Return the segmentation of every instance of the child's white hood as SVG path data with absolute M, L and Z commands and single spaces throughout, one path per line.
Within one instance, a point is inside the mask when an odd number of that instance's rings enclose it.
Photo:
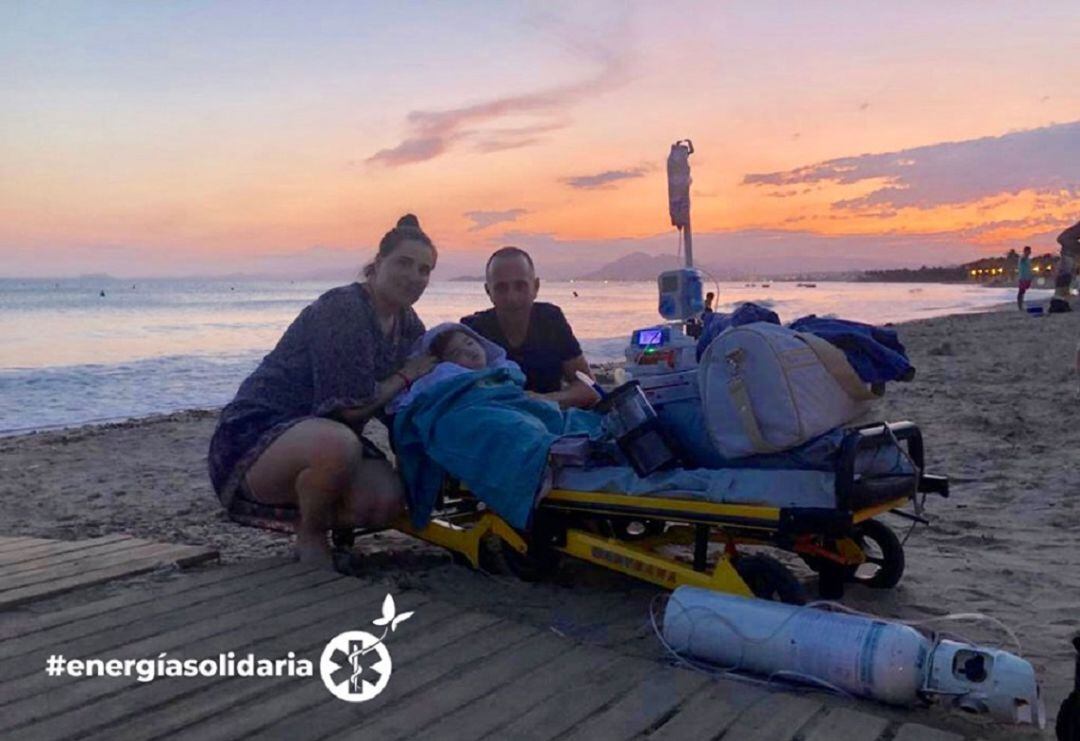
M 481 336 L 472 329 L 461 324 L 449 322 L 437 325 L 417 339 L 409 356 L 414 357 L 430 353 L 430 348 L 436 337 L 448 331 L 464 331 L 481 344 L 485 351 L 487 368 L 510 367 L 520 370 L 516 363 L 507 359 L 505 351 L 502 347 Z M 386 411 L 391 414 L 395 414 L 412 402 L 419 394 L 444 380 L 466 373 L 476 372 L 452 362 L 443 361 L 438 363 L 432 371 L 416 380 L 409 389 L 404 389 L 387 404 Z
M 461 331 L 467 333 L 479 343 L 485 350 L 487 367 L 493 367 L 498 363 L 506 360 L 506 352 L 502 347 L 484 337 L 465 325 L 452 322 L 444 322 L 426 331 L 421 337 L 417 339 L 410 353 L 410 357 L 415 357 L 424 354 L 430 354 L 430 347 L 437 337 L 449 331 Z

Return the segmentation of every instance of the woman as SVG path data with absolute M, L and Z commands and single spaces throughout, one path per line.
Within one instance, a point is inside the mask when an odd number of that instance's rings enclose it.
M 411 307 L 423 293 L 438 256 L 434 245 L 410 213 L 382 238 L 375 261 L 364 268 L 364 281 L 332 289 L 304 309 L 223 410 L 209 448 L 210 477 L 223 506 L 237 519 L 275 508 L 279 515 L 296 521 L 296 552 L 300 561 L 333 568 L 332 553 L 327 542 L 327 531 L 335 527 L 378 527 L 388 523 L 401 513 L 405 496 L 401 482 L 382 452 L 361 434 L 365 425 L 391 398 L 434 367 L 434 358 L 425 355 L 407 361 L 408 350 L 425 328 Z

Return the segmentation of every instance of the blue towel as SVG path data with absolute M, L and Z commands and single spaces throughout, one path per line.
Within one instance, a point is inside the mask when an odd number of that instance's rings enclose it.
M 824 318 L 810 315 L 796 320 L 789 325 L 791 329 L 816 335 L 843 350 L 849 362 L 863 381 L 870 383 L 881 383 L 898 380 L 911 380 L 915 372 L 894 329 L 834 318 Z
M 703 316 L 703 322 L 702 331 L 696 346 L 696 354 L 698 361 L 713 339 L 728 328 L 760 321 L 767 322 L 779 325 L 781 323 L 778 315 L 769 309 L 750 302 L 745 302 L 738 307 L 731 314 L 717 313 L 709 313 Z
M 585 433 L 595 437 L 601 434 L 601 415 L 576 409 L 561 411 L 556 403 L 527 396 L 524 391 L 525 376 L 515 368 L 503 367 L 458 374 L 421 392 L 394 418 L 393 433 L 398 462 L 407 487 L 409 509 L 414 527 L 426 526 L 447 473 L 464 482 L 475 495 L 515 528 L 527 529 L 552 442 L 565 435 Z

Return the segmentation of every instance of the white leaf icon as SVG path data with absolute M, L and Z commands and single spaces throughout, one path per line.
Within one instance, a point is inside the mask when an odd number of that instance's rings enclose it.
M 392 595 L 388 593 L 384 601 L 382 608 L 382 617 L 373 621 L 373 625 L 381 626 L 389 624 L 393 621 L 395 614 L 395 605 Z
M 395 617 L 391 625 L 391 630 L 392 632 L 396 629 L 397 625 L 412 616 L 414 613 L 412 611 L 408 612 L 402 613 Z

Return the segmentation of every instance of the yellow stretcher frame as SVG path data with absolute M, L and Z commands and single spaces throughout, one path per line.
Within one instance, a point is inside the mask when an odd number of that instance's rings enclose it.
M 854 536 L 855 528 L 886 512 L 897 512 L 924 523 L 923 518 L 902 511 L 921 491 L 949 495 L 947 478 L 924 474 L 921 436 L 911 423 L 897 423 L 883 426 L 907 439 L 918 470 L 906 492 L 854 509 L 836 510 L 836 522 L 826 533 L 815 529 L 812 523 L 791 525 L 791 516 L 797 509 L 760 505 L 718 503 L 688 498 L 645 496 L 553 489 L 539 505 L 536 517 L 556 524 L 556 538 L 538 547 L 460 488 L 452 487 L 442 500 L 453 506 L 436 510 L 427 526 L 417 529 L 403 516 L 393 528 L 458 554 L 475 568 L 481 568 L 486 540 L 495 538 L 500 546 L 524 558 L 542 559 L 554 551 L 663 587 L 693 586 L 751 597 L 755 593 L 739 572 L 739 545 L 761 545 L 781 548 L 828 567 L 853 569 L 866 562 L 866 553 Z M 660 532 L 632 538 L 592 532 L 581 524 L 611 518 L 662 523 Z M 692 545 L 695 551 L 692 565 L 660 550 L 675 545 Z M 723 550 L 709 563 L 708 544 L 723 544 Z M 865 428 L 877 434 L 881 424 Z
M 684 499 L 641 497 L 557 489 L 549 493 L 541 508 L 550 513 L 586 512 L 590 517 L 629 517 L 635 508 L 649 513 L 647 519 L 654 520 L 663 512 L 664 533 L 631 540 L 598 534 L 567 525 L 560 542 L 550 548 L 555 551 L 670 590 L 683 586 L 694 586 L 744 596 L 755 596 L 736 568 L 738 545 L 777 545 L 782 508 L 765 506 L 722 504 Z M 461 555 L 473 568 L 481 568 L 484 539 L 496 538 L 521 556 L 530 556 L 530 542 L 494 513 L 483 509 L 451 516 L 436 515 L 424 528 L 417 529 L 404 517 L 395 524 L 395 529 Z M 856 567 L 866 561 L 863 549 L 850 536 L 830 539 L 831 549 L 814 544 L 813 538 L 795 538 L 789 550 L 802 555 L 827 559 L 843 566 Z M 692 564 L 658 551 L 665 546 L 695 544 L 700 526 L 710 527 L 708 542 L 723 544 L 724 550 L 711 565 Z M 904 495 L 851 514 L 853 523 L 861 523 L 887 511 L 896 510 L 910 503 L 910 497 Z

